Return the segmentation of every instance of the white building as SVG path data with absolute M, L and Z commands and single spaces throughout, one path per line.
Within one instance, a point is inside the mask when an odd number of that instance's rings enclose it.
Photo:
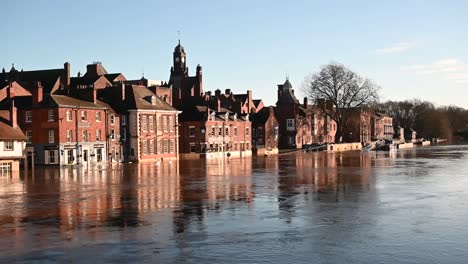
M 1 110 L 0 113 L 1 118 L 0 121 L 0 176 L 11 175 L 11 173 L 19 171 L 20 160 L 24 160 L 24 151 L 26 144 L 27 139 L 25 135 L 17 125 L 16 114 L 16 109 L 13 102 L 10 110 Z

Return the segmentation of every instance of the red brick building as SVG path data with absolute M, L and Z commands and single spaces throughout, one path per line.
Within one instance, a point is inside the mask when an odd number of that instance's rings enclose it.
M 389 140 L 393 140 L 394 133 L 393 122 L 393 118 L 389 116 L 382 113 L 377 112 L 372 116 L 371 125 L 371 136 L 372 134 L 371 140 L 378 140 L 382 139 Z
M 295 95 L 289 79 L 283 84 L 278 85 L 278 99 L 276 104 L 275 113 L 277 119 L 279 123 L 279 148 L 282 149 L 301 148 L 305 144 L 330 142 L 334 142 L 334 137 L 336 133 L 336 126 L 334 121 L 330 120 L 318 107 L 308 104 L 307 98 L 304 98 L 303 105 L 298 101 Z
M 184 157 L 205 157 L 210 158 L 219 157 L 250 156 L 252 144 L 251 137 L 251 124 L 248 113 L 255 108 L 250 91 L 246 96 L 238 96 L 237 98 L 228 91 L 226 95 L 222 95 L 219 89 L 213 96 L 210 92 L 203 93 L 203 71 L 200 65 L 197 66 L 195 76 L 189 76 L 188 72 L 185 49 L 179 43 L 175 48 L 173 54 L 173 65 L 171 69 L 170 79 L 167 85 L 172 88 L 172 98 L 173 106 L 183 112 L 179 117 L 179 122 L 181 127 L 180 152 Z M 235 98 L 235 103 L 232 99 L 229 103 L 229 98 Z
M 218 108 L 218 111 L 205 106 L 195 106 L 192 110 L 183 112 L 180 119 L 184 120 L 181 124 L 181 134 L 184 135 L 181 139 L 180 146 L 180 152 L 183 157 L 204 157 L 208 158 L 225 157 L 243 157 L 252 155 L 251 123 L 248 114 L 244 115 L 239 115 L 222 108 Z
M 15 99 L 18 103 L 18 121 L 19 125 L 25 133 L 27 138 L 27 154 L 30 160 L 34 160 L 35 164 L 54 165 L 88 164 L 108 160 L 110 142 L 117 141 L 119 133 L 118 127 L 114 128 L 110 124 L 113 111 L 108 105 L 97 99 L 97 90 L 112 85 L 109 81 L 97 76 L 94 82 L 87 82 L 85 77 L 78 77 L 71 83 L 70 72 L 70 63 L 65 63 L 63 69 L 42 70 L 34 71 L 17 71 L 13 66 L 9 73 L 4 72 L 0 76 L 0 80 L 18 83 L 14 87 L 17 92 Z M 120 160 L 120 151 L 116 148 L 112 157 L 116 160 Z M 5 98 L 1 103 L 6 103 L 12 98 Z
M 123 150 L 126 161 L 157 161 L 178 158 L 179 131 L 178 118 L 179 111 L 171 106 L 160 98 L 147 87 L 138 85 L 127 84 L 119 87 L 111 87 L 103 91 L 103 96 L 120 115 L 122 119 L 121 123 Z
M 252 125 L 252 144 L 254 153 L 258 155 L 264 155 L 277 154 L 278 152 L 279 128 L 279 124 L 275 116 L 274 109 L 273 107 L 265 107 L 260 110 L 256 113 L 251 115 Z

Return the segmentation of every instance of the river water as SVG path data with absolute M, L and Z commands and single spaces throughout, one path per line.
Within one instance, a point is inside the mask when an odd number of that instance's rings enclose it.
M 155 164 L 127 164 L 105 165 L 74 168 L 36 168 L 33 174 L 0 178 L 0 262 L 51 263 L 57 262 L 84 263 L 116 262 L 151 263 L 468 263 L 468 146 L 443 146 L 403 150 L 391 155 L 387 152 L 309 153 L 294 153 L 273 157 L 221 160 L 182 160 L 178 162 Z

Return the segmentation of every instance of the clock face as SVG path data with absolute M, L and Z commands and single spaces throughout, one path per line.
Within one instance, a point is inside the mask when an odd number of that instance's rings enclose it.
M 179 60 L 179 57 L 176 57 L 175 60 L 177 62 L 179 62 L 180 58 Z
M 182 63 L 186 62 L 185 61 L 185 58 L 183 56 L 181 59 Z

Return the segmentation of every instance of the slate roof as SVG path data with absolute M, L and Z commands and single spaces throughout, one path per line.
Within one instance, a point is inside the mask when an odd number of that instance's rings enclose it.
M 285 83 L 281 85 L 278 85 L 278 89 L 280 89 L 283 91 L 283 95 L 282 96 L 278 98 L 278 102 L 276 103 L 283 104 L 285 103 L 290 104 L 299 104 L 299 102 L 295 96 L 293 92 L 292 86 L 288 79 L 287 79 Z
M 89 101 L 82 100 L 68 96 L 64 95 L 51 95 L 50 97 L 51 101 L 51 105 L 61 107 L 77 107 L 81 108 L 98 109 L 104 109 L 110 106 L 98 100 L 94 103 Z
M 253 122 L 251 123 L 260 124 L 265 124 L 269 118 L 270 116 L 270 111 L 269 107 L 265 107 L 256 113 L 252 114 L 251 113 L 250 120 Z
M 161 99 L 157 96 L 145 86 L 133 85 L 126 85 L 126 107 L 129 109 L 139 109 L 156 110 L 175 111 L 179 111 L 170 105 Z M 151 104 L 151 98 L 155 96 L 155 104 Z
M 44 90 L 49 92 L 52 91 L 55 85 L 61 76 L 64 69 L 51 69 L 47 70 L 27 71 L 19 71 L 11 72 L 11 74 L 14 74 L 13 78 L 17 81 L 24 86 L 32 85 L 36 81 L 40 81 L 42 86 L 43 86 Z M 0 84 L 8 83 L 10 79 L 10 72 L 6 72 L 4 73 L 0 73 Z
M 255 107 L 258 108 L 259 105 L 262 100 L 260 99 L 254 99 L 253 102 Z
M 19 127 L 14 128 L 8 123 L 10 118 L 9 111 L 7 110 L 0 110 L 0 117 L 4 120 L 0 120 L 0 140 L 25 140 L 27 139 L 25 135 Z
M 103 75 L 110 81 L 108 82 L 114 82 L 115 79 L 121 75 L 121 73 L 112 73 L 111 74 L 107 74 Z

